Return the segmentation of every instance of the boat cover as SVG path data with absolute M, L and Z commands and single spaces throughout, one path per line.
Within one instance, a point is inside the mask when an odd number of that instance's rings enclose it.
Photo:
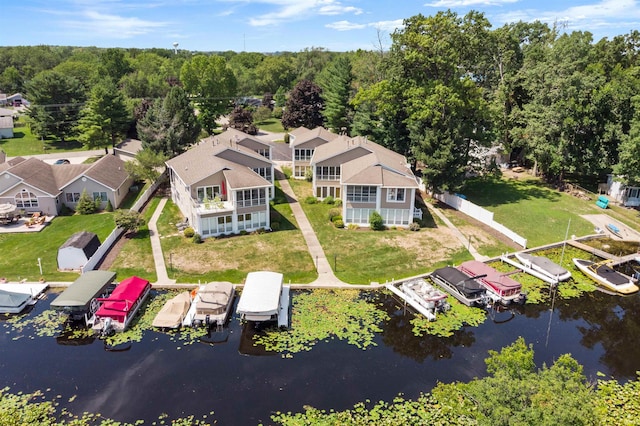
M 155 317 L 152 323 L 152 326 L 157 327 L 163 327 L 174 328 L 180 325 L 191 304 L 191 296 L 190 292 L 186 291 L 179 294 L 168 301 L 165 304 Z
M 87 310 L 92 299 L 105 292 L 107 286 L 113 282 L 116 276 L 115 272 L 110 271 L 92 270 L 84 273 L 57 297 L 51 304 L 51 308 L 55 310 L 64 310 L 64 309 L 76 311 Z
M 580 259 L 576 259 L 575 261 L 590 269 L 600 277 L 603 279 L 616 286 L 624 285 L 630 283 L 629 278 L 611 268 L 608 264 L 604 263 L 597 263 L 587 260 Z
M 2 312 L 6 309 L 16 308 L 27 303 L 31 299 L 31 295 L 24 293 L 19 293 L 2 290 L 0 290 L 0 312 Z
M 485 288 L 474 279 L 458 269 L 453 267 L 446 267 L 435 270 L 432 274 L 436 277 L 448 283 L 452 286 L 454 286 L 463 294 L 467 297 L 473 296 L 479 293 L 485 292 Z
M 252 315 L 276 315 L 278 311 L 280 299 L 280 295 L 283 285 L 283 275 L 280 273 L 267 271 L 249 272 L 236 310 L 239 314 Z
M 132 276 L 122 281 L 114 290 L 108 298 L 102 300 L 103 302 L 95 314 L 97 318 L 111 318 L 116 321 L 120 322 L 124 322 L 126 316 L 131 309 L 135 307 L 135 304 L 150 286 L 150 282 L 136 276 Z
M 528 261 L 542 269 L 552 276 L 562 276 L 568 272 L 566 269 L 547 258 L 542 256 L 537 256 L 526 253 L 519 253 L 515 256 Z
M 200 298 L 196 306 L 196 313 L 199 315 L 218 315 L 225 312 L 230 299 L 233 293 L 233 285 L 228 282 L 214 282 L 208 284 L 202 289 L 198 291 Z
M 461 271 L 471 276 L 486 275 L 486 277 L 480 279 L 481 281 L 494 288 L 500 291 L 506 291 L 521 288 L 521 284 L 511 278 L 482 262 L 474 260 L 463 262 L 459 267 Z

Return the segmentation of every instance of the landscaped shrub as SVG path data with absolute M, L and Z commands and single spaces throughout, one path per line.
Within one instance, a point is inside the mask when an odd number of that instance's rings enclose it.
M 284 143 L 289 144 L 290 142 L 290 135 L 289 133 L 285 133 L 284 136 Z M 276 112 L 274 108 L 274 117 L 276 114 Z
M 259 228 L 254 232 L 257 234 L 264 234 L 266 232 L 265 228 L 261 228 L 263 227 Z
M 332 223 L 333 221 L 334 223 L 339 220 L 342 221 L 343 219 L 344 218 L 340 215 L 336 216 L 335 215 L 332 219 Z
M 326 204 L 333 205 L 335 201 L 334 197 L 330 196 L 324 198 L 323 203 Z
M 334 200 L 334 206 L 339 207 L 343 206 L 342 205 L 342 199 L 338 198 Z
M 328 217 L 329 221 L 333 222 L 334 218 L 341 215 L 341 210 L 339 209 L 333 208 L 328 211 Z
M 195 231 L 192 227 L 188 227 L 184 229 L 183 233 L 186 238 L 191 238 L 194 236 L 195 232 Z
M 376 231 L 385 229 L 384 228 L 384 222 L 382 216 L 376 211 L 372 211 L 370 215 L 369 220 L 370 228 Z
M 278 231 L 280 228 L 280 223 L 278 222 L 271 222 L 271 229 L 274 231 Z
M 359 226 L 356 224 L 350 223 L 352 224 L 348 224 L 347 229 L 351 230 L 355 230 L 359 229 Z
M 308 168 L 305 172 L 305 180 L 308 182 L 312 182 L 313 178 L 313 172 L 311 168 Z
M 412 231 L 416 232 L 420 230 L 420 224 L 416 222 L 412 222 L 409 226 L 409 230 Z
M 113 211 L 113 207 L 110 200 L 107 200 L 107 203 L 105 207 L 105 211 L 107 212 L 111 212 Z
M 199 233 L 195 233 L 192 237 L 192 242 L 196 244 L 199 244 L 203 242 L 202 238 Z
M 316 204 L 318 200 L 317 199 L 317 198 L 313 196 L 309 196 L 305 198 L 305 203 L 308 204 Z
M 78 214 L 85 215 L 94 213 L 96 210 L 96 203 L 91 199 L 86 190 L 83 191 L 77 203 L 76 207 L 76 211 Z
M 338 228 L 344 228 L 344 223 L 342 219 L 337 219 L 333 221 L 335 227 Z
M 248 231 L 246 230 L 240 230 L 239 233 L 239 235 L 247 235 L 248 233 Z

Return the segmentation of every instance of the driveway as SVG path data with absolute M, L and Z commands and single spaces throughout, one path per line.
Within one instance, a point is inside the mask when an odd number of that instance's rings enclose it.
M 87 159 L 91 157 L 100 156 L 104 155 L 104 149 L 100 149 L 96 150 L 82 151 L 64 152 L 47 154 L 29 155 L 24 155 L 20 157 L 27 158 L 34 157 L 39 159 L 49 164 L 53 164 L 56 160 L 61 159 L 68 159 L 71 164 L 81 164 Z M 11 156 L 6 159 L 12 158 Z

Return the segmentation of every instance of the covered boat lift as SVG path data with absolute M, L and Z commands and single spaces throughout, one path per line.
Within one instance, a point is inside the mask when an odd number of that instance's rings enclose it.
M 289 293 L 289 286 L 283 286 L 283 274 L 269 271 L 258 271 L 248 273 L 236 310 L 244 320 L 258 322 L 277 320 L 279 327 L 288 327 Z
M 87 321 L 87 314 L 92 315 L 91 308 L 91 301 L 95 298 L 105 295 L 109 285 L 113 284 L 116 277 L 116 273 L 111 271 L 96 270 L 92 270 L 84 273 L 58 296 L 50 305 L 53 310 L 61 311 L 69 314 L 72 319 L 81 319 L 84 317 Z

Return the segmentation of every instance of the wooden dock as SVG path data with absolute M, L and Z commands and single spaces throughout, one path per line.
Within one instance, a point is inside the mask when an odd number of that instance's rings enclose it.
M 579 242 L 574 240 L 566 240 L 567 244 L 579 249 L 583 250 L 601 258 L 615 261 L 619 259 L 617 256 L 595 248 Z

